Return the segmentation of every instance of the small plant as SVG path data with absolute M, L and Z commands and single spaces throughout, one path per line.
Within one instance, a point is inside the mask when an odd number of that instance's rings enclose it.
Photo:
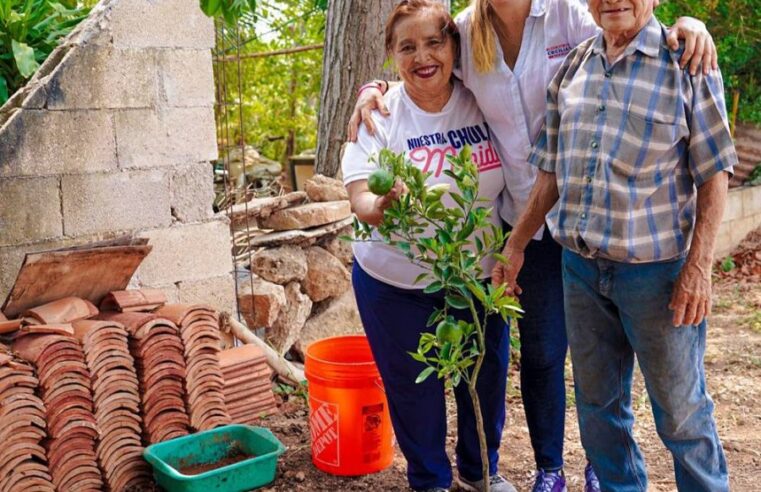
M 305 383 L 300 384 L 297 386 L 293 386 L 289 384 L 282 383 L 278 383 L 273 387 L 273 392 L 283 398 L 283 400 L 291 400 L 291 398 L 299 398 L 306 402 L 308 398 L 308 389 Z
M 720 265 L 721 270 L 725 273 L 729 272 L 736 268 L 736 265 L 732 256 L 730 255 L 729 255 L 723 259 Z
M 431 313 L 427 326 L 435 330 L 421 334 L 417 351 L 409 354 L 425 366 L 417 378 L 418 384 L 434 374 L 450 388 L 462 383 L 467 384 L 475 412 L 484 477 L 489 476 L 486 442 L 476 382 L 485 356 L 485 330 L 489 316 L 499 315 L 507 322 L 520 316 L 521 310 L 516 298 L 504 295 L 506 286 L 484 285 L 482 261 L 489 257 L 506 262 L 500 252 L 505 240 L 502 229 L 490 223 L 491 206 L 484 206 L 485 200 L 478 198 L 478 168 L 472 159 L 470 147 L 464 147 L 459 156 L 447 156 L 451 167 L 443 172 L 456 182 L 456 188 L 450 189 L 448 185 L 425 185 L 431 173 L 425 173 L 407 161 L 403 155 L 382 149 L 376 160 L 379 167 L 402 181 L 409 191 L 385 210 L 383 222 L 376 228 L 355 219 L 355 240 L 373 240 L 373 231 L 377 231 L 384 242 L 399 249 L 415 264 L 427 270 L 416 279 L 416 283 L 426 281 L 425 293 L 445 292 L 445 305 Z M 468 310 L 474 320 L 470 323 L 453 318 L 451 310 Z M 454 206 L 446 206 L 442 199 L 446 196 Z M 483 308 L 480 317 L 477 305 Z M 488 492 L 488 479 L 485 486 Z
M 753 170 L 748 177 L 746 184 L 753 186 L 761 185 L 761 164 L 758 164 Z

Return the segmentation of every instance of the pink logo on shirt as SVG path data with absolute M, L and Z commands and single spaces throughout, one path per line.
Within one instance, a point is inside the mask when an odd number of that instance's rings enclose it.
M 572 49 L 571 45 L 567 43 L 563 44 L 557 45 L 546 48 L 546 52 L 549 59 L 552 59 L 560 57 L 565 57 Z
M 485 121 L 482 125 L 474 125 L 446 132 L 439 132 L 408 139 L 407 143 L 410 159 L 421 168 L 423 172 L 432 172 L 434 177 L 438 177 L 443 173 L 447 155 L 457 155 L 458 151 L 466 145 L 470 145 L 473 151 L 473 160 L 478 165 L 479 173 L 501 167 L 501 162 L 490 140 L 490 131 L 488 125 Z
M 425 146 L 416 148 L 409 153 L 410 160 L 420 166 L 423 172 L 432 172 L 434 177 L 438 177 L 443 173 L 447 155 L 457 155 L 457 150 L 451 145 L 448 146 L 435 148 Z M 473 149 L 473 160 L 478 165 L 479 173 L 501 167 L 501 162 L 497 154 L 490 141 L 476 145 Z

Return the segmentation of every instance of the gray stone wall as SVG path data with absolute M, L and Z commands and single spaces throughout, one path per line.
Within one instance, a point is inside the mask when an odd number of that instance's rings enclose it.
M 214 45 L 214 23 L 200 12 L 197 0 L 104 0 L 47 60 L 35 77 L 0 109 L 0 303 L 9 292 L 25 253 L 81 244 L 128 233 L 149 238 L 154 249 L 133 278 L 132 285 L 164 288 L 171 299 L 183 302 L 207 302 L 220 309 L 231 310 L 235 302 L 228 219 L 212 215 L 213 190 L 211 161 L 217 157 L 214 114 L 214 90 L 211 49 Z

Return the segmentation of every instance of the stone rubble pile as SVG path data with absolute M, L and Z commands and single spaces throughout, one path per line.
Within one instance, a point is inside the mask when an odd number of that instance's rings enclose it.
M 317 174 L 305 183 L 305 192 L 299 191 L 277 197 L 259 198 L 234 207 L 231 217 L 236 236 L 246 235 L 249 249 L 240 251 L 237 256 L 238 272 L 238 295 L 239 307 L 250 329 L 266 328 L 266 340 L 282 355 L 293 349 L 303 355 L 303 350 L 309 343 L 330 336 L 361 332 L 362 328 L 351 285 L 351 267 L 353 260 L 350 242 L 340 238 L 352 234 L 353 218 L 347 192 L 340 181 Z

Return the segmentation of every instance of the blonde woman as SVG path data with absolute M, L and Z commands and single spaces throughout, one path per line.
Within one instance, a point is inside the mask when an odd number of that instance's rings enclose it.
M 506 186 L 501 197 L 500 215 L 507 229 L 511 228 L 524 210 L 536 177 L 536 169 L 526 161 L 544 122 L 546 89 L 568 53 L 583 41 L 597 34 L 600 30 L 582 0 L 474 0 L 456 19 L 462 38 L 460 64 L 453 72 L 473 94 L 485 117 L 502 165 Z M 532 492 L 566 492 L 566 482 L 563 473 L 563 444 L 566 401 L 564 377 L 564 365 L 567 349 L 561 268 L 561 248 L 543 227 L 525 251 L 525 262 L 517 281 L 519 287 L 516 291 L 527 314 L 520 320 L 521 358 L 521 391 L 537 470 Z M 705 72 L 717 67 L 716 49 L 703 23 L 691 18 L 680 18 L 669 32 L 668 43 L 672 49 L 679 48 L 677 38 L 684 38 L 685 48 L 682 65 L 695 73 L 701 65 Z M 386 116 L 389 112 L 382 97 L 388 85 L 379 81 L 377 87 L 363 90 L 348 127 L 349 139 L 355 141 L 359 123 L 363 122 L 371 134 L 375 131 L 371 113 L 375 110 Z M 596 492 L 601 489 L 591 466 L 587 465 L 585 472 L 585 492 Z M 615 8 L 629 8 L 630 0 L 607 0 Z

